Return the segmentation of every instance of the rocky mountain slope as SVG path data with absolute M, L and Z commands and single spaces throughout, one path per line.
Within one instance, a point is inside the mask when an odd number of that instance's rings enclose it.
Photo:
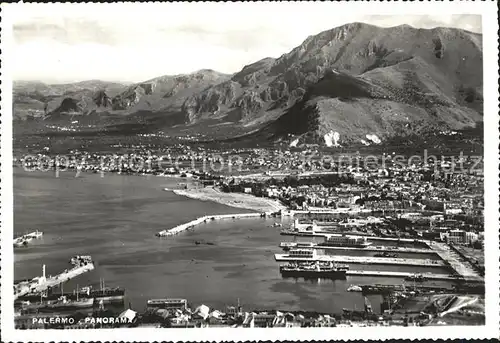
M 61 119 L 61 115 L 85 115 L 99 113 L 118 113 L 126 115 L 142 111 L 149 111 L 153 112 L 175 110 L 180 108 L 187 97 L 221 81 L 226 80 L 229 76 L 210 70 L 202 70 L 188 75 L 163 76 L 139 83 L 130 85 L 126 85 L 96 81 L 89 81 L 66 85 L 46 85 L 42 83 L 34 83 L 24 82 L 16 83 L 14 87 L 14 113 L 22 117 L 24 104 L 30 109 L 32 114 L 36 114 L 46 119 Z
M 482 119 L 482 39 L 481 35 L 457 29 L 439 28 L 428 30 L 402 26 L 383 28 L 354 22 L 307 38 L 299 47 L 275 60 L 266 59 L 246 67 L 226 82 L 212 87 L 187 99 L 183 107 L 188 121 L 192 123 L 211 116 L 224 114 L 248 124 L 266 123 L 262 129 L 266 135 L 275 139 L 296 136 L 330 142 L 333 135 L 340 136 L 340 140 L 371 143 L 365 135 L 376 136 L 380 139 L 391 136 L 438 129 L 453 130 L 474 125 Z
M 209 70 L 203 70 L 189 75 L 165 76 L 128 86 L 111 84 L 91 85 L 80 84 L 64 87 L 48 86 L 41 84 L 24 85 L 14 89 L 14 112 L 22 113 L 25 108 L 35 107 L 44 109 L 42 113 L 46 119 L 60 119 L 69 113 L 87 114 L 110 113 L 128 116 L 127 125 L 132 126 L 140 117 L 140 124 L 150 121 L 149 130 L 172 129 L 172 122 L 165 121 L 162 117 L 174 113 L 178 117 L 175 123 L 185 123 L 183 130 L 206 131 L 210 127 L 216 127 L 213 134 L 215 138 L 236 132 L 246 139 L 262 139 L 287 142 L 293 145 L 305 142 L 317 142 L 332 146 L 354 142 L 367 145 L 379 143 L 397 136 L 422 135 L 431 132 L 448 132 L 474 126 L 482 120 L 482 35 L 466 31 L 448 28 L 418 29 L 406 25 L 389 28 L 383 28 L 360 23 L 351 23 L 308 37 L 301 45 L 278 58 L 266 58 L 249 65 L 233 75 L 225 75 Z

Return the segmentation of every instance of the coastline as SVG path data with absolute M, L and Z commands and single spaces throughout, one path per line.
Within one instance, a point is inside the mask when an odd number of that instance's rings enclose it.
M 272 212 L 285 211 L 288 209 L 282 204 L 279 201 L 265 198 L 261 198 L 246 194 L 238 193 L 224 193 L 212 187 L 204 187 L 206 188 L 188 189 L 173 189 L 165 188 L 165 190 L 174 192 L 175 194 L 198 200 L 215 202 L 223 205 L 251 210 L 258 212 Z

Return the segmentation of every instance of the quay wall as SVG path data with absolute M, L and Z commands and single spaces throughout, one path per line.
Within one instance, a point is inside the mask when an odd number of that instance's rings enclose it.
M 475 264 L 471 257 L 466 255 L 460 250 L 452 244 L 450 246 L 451 249 L 466 261 L 472 266 L 472 268 L 482 276 L 484 276 L 484 270 L 479 266 Z

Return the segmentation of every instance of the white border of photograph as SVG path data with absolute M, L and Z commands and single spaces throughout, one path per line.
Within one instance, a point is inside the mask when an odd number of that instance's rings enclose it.
M 160 10 L 178 4 L 127 3 L 105 4 L 28 4 L 1 4 L 1 11 L 1 72 L 2 76 L 1 93 L 1 235 L 1 329 L 3 341 L 145 341 L 218 341 L 277 340 L 386 339 L 474 339 L 497 338 L 499 334 L 499 308 L 498 259 L 499 255 L 498 234 L 499 225 L 498 196 L 498 159 L 499 155 L 498 106 L 498 31 L 496 2 L 373 2 L 298 3 L 288 2 L 270 4 L 264 3 L 191 3 L 190 6 L 219 6 L 223 12 L 235 7 L 244 11 L 245 6 L 318 7 L 318 11 L 331 10 L 333 16 L 340 16 L 344 13 L 356 13 L 368 15 L 395 15 L 476 14 L 482 15 L 484 94 L 484 129 L 485 183 L 485 241 L 486 275 L 486 324 L 482 326 L 404 327 L 330 328 L 304 328 L 242 329 L 220 328 L 192 329 L 160 329 L 144 328 L 122 329 L 74 330 L 14 330 L 13 289 L 13 186 L 12 153 L 12 88 L 11 67 L 16 62 L 11 58 L 12 34 L 12 16 L 23 10 L 23 6 L 41 6 L 42 10 L 63 11 L 65 6 L 78 6 L 87 14 L 101 6 L 113 6 L 115 15 L 119 16 L 121 11 L 137 11 L 144 7 L 155 6 Z M 276 21 L 287 12 L 276 13 Z M 264 7 L 262 11 L 270 10 Z

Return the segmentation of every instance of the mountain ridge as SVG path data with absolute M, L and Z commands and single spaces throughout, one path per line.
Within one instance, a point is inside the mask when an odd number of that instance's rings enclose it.
M 389 139 L 395 135 L 401 135 L 432 130 L 455 130 L 473 126 L 482 119 L 482 35 L 465 30 L 449 28 L 417 29 L 407 25 L 384 28 L 362 23 L 350 23 L 309 36 L 298 46 L 277 58 L 268 57 L 247 65 L 232 75 L 218 73 L 212 70 L 203 70 L 185 75 L 163 76 L 126 86 L 113 96 L 104 91 L 85 95 L 91 101 L 82 105 L 81 113 L 112 112 L 127 115 L 143 111 L 176 115 L 175 125 L 183 124 L 193 128 L 203 128 L 206 121 L 220 126 L 220 133 L 229 125 L 243 132 L 257 132 L 262 129 L 263 136 L 273 140 L 294 140 L 313 141 L 331 145 L 333 134 L 344 142 L 366 142 L 366 135 Z M 49 114 L 62 112 L 57 108 L 49 108 Z M 159 129 L 175 130 L 169 123 Z M 350 87 L 350 93 L 344 94 L 341 87 Z

